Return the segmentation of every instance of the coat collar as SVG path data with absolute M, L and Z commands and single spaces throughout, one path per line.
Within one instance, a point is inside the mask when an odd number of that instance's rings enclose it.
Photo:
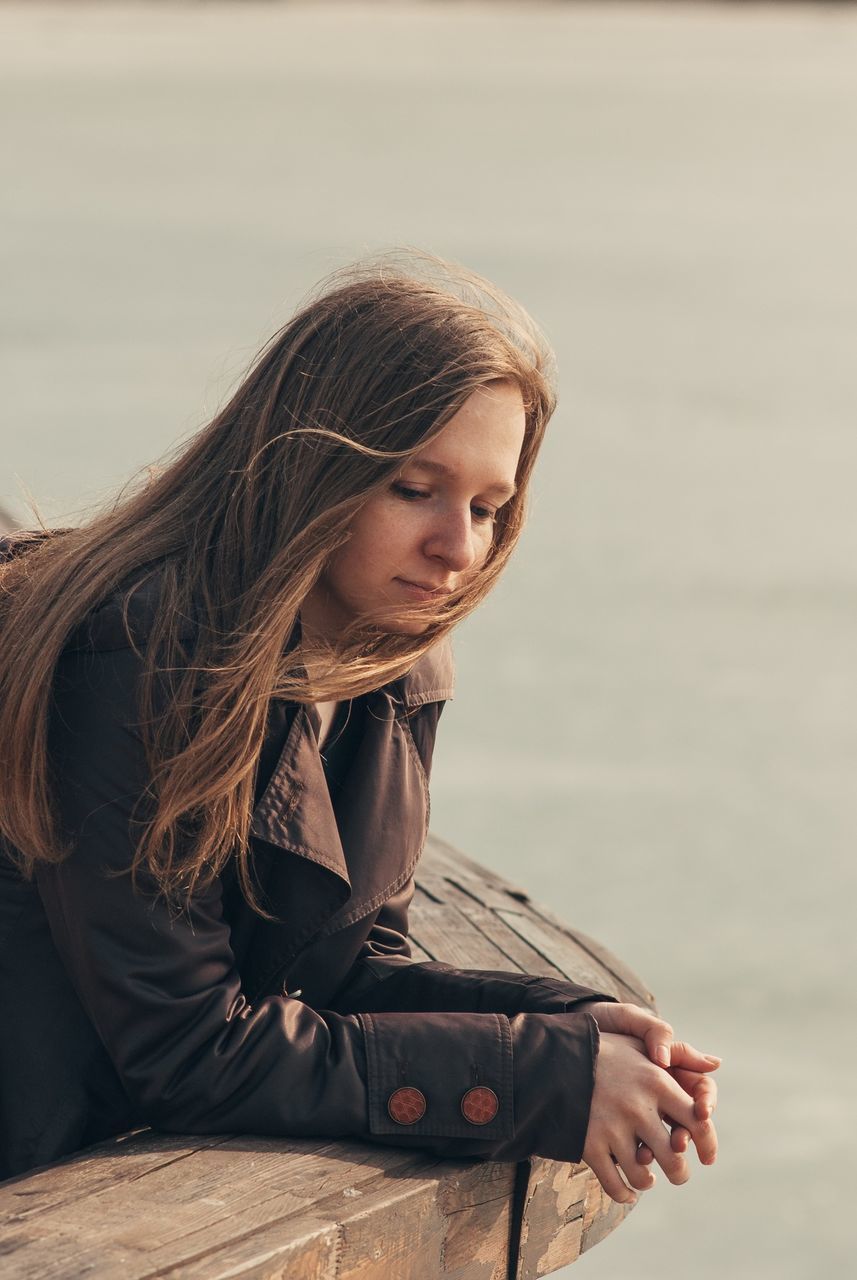
M 451 642 L 445 637 L 426 653 L 399 682 L 401 699 L 406 707 L 414 708 L 433 702 L 450 700 L 454 695 L 454 665 Z

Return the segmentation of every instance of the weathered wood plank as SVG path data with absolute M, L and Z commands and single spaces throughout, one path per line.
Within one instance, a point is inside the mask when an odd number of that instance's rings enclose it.
M 184 1137 L 152 1133 L 148 1130 L 140 1134 L 123 1135 L 107 1145 L 102 1144 L 75 1158 L 73 1162 L 65 1162 L 0 1183 L 0 1222 L 19 1223 L 51 1210 L 74 1204 L 78 1200 L 104 1190 L 113 1193 L 117 1187 L 185 1159 L 199 1151 L 228 1143 L 231 1135 L 219 1135 Z M 314 1145 L 329 1145 L 322 1141 Z
M 343 1221 L 343 1234 L 338 1276 L 345 1280 L 388 1280 L 392 1275 L 403 1280 L 504 1280 L 507 1275 L 514 1166 L 490 1163 L 475 1165 L 458 1162 L 445 1162 L 438 1166 L 438 1175 L 433 1189 L 399 1180 L 369 1203 L 361 1206 Z
M 448 872 L 444 877 L 479 904 L 493 910 L 516 911 L 527 911 L 529 904 L 528 900 L 510 892 L 505 888 L 495 883 L 463 872 L 455 873 Z
M 404 1181 L 385 1189 L 347 1217 L 342 1224 L 341 1250 L 337 1280 L 379 1280 L 388 1275 L 402 1276 L 402 1280 L 426 1280 L 439 1276 L 444 1236 L 444 1223 L 438 1204 L 436 1183 Z
M 612 973 L 608 973 L 569 933 L 560 930 L 535 916 L 501 911 L 501 917 L 513 931 L 517 932 L 542 955 L 558 967 L 564 975 L 583 985 L 614 995 L 624 1000 L 633 999 L 635 994 L 616 978 Z
M 414 925 L 415 936 L 422 947 L 449 964 L 465 968 L 499 970 L 509 967 L 502 951 L 482 933 L 470 926 L 466 918 L 454 907 L 449 904 L 434 902 L 427 898 L 419 904 L 419 916 Z
M 338 1203 L 333 1196 L 317 1206 L 312 1217 L 283 1221 L 214 1252 L 208 1252 L 193 1263 L 157 1273 L 192 1280 L 226 1280 L 226 1276 L 271 1280 L 275 1277 L 335 1277 L 339 1280 L 438 1280 L 504 1280 L 507 1275 L 513 1166 L 487 1163 L 475 1165 L 446 1162 L 438 1167 L 437 1177 L 421 1181 L 410 1178 L 391 1180 L 365 1198 Z M 297 1253 L 291 1235 L 300 1236 Z
M 458 883 L 473 887 L 475 892 L 480 886 L 485 892 L 492 891 L 501 894 L 501 902 L 511 909 L 516 900 L 526 905 L 531 900 L 526 890 L 507 881 L 490 869 L 482 866 L 445 841 L 431 834 L 426 845 L 423 866 Z
M 501 906 L 507 910 L 527 909 L 517 898 L 494 885 L 462 873 L 454 876 L 450 873 L 436 874 L 432 870 L 419 880 L 421 885 L 436 901 L 451 902 L 460 907 L 464 904 L 485 909 L 491 906 Z
M 44 1252 L 41 1258 L 34 1256 L 31 1236 L 4 1229 L 0 1249 L 0 1274 L 20 1280 L 63 1280 L 119 1279 L 124 1273 L 125 1256 L 122 1249 L 91 1243 L 84 1239 L 68 1242 L 51 1234 L 43 1238 Z M 57 1265 L 53 1266 L 53 1252 L 55 1248 L 58 1254 Z
M 590 1183 L 588 1187 L 581 1252 L 585 1252 L 607 1237 L 625 1218 L 631 1211 L 631 1206 L 618 1204 L 609 1197 L 595 1178 L 590 1174 Z
M 472 927 L 485 936 L 506 956 L 505 968 L 542 976 L 560 978 L 564 976 L 557 967 L 544 958 L 517 933 L 512 930 L 495 912 L 483 906 L 449 879 L 442 877 L 432 877 L 427 888 L 436 900 L 449 902 L 464 916 Z
M 423 962 L 430 961 L 435 958 L 424 950 L 414 938 L 410 936 L 409 941 L 412 961 L 417 962 Z
M 615 978 L 623 998 L 654 1006 L 654 997 L 632 970 L 605 947 L 576 928 L 571 928 L 548 909 L 530 899 L 528 894 L 507 884 L 495 873 L 483 868 L 439 838 L 429 838 L 423 862 L 425 869 L 419 880 L 433 895 L 444 901 L 453 901 L 465 915 L 460 898 L 468 898 L 488 909 L 499 919 L 511 924 L 509 914 L 544 921 L 563 935 L 573 940 L 581 950 L 573 953 L 585 965 L 587 955 Z M 572 974 L 552 965 L 552 976 L 567 976 L 586 984 L 578 968 Z M 512 929 L 523 941 L 527 936 L 525 929 Z M 530 961 L 523 966 L 527 972 L 539 972 Z M 531 951 L 545 961 L 538 948 L 534 946 Z
M 634 993 L 638 1003 L 655 1007 L 655 998 L 633 970 L 606 947 L 577 928 L 571 928 L 563 923 L 554 913 L 538 904 L 534 904 L 534 912 L 537 916 L 573 937 L 577 943 L 587 951 L 597 963 L 610 973 L 629 991 Z
M 444 1183 L 441 1190 L 441 1204 L 447 1220 L 442 1276 L 463 1280 L 505 1280 L 509 1272 L 509 1248 L 512 1224 L 512 1209 L 515 1185 L 516 1166 L 510 1164 L 484 1163 L 463 1166 Z
M 528 1181 L 524 1198 L 518 1255 L 513 1273 L 518 1280 L 536 1280 L 574 1262 L 591 1244 L 600 1230 L 604 1236 L 626 1217 L 631 1207 L 617 1205 L 605 1195 L 585 1164 L 566 1164 L 535 1157 L 531 1161 Z
M 340 1243 L 340 1229 L 337 1223 L 293 1216 L 243 1239 L 231 1241 L 221 1249 L 159 1272 L 157 1276 L 177 1280 L 324 1280 L 337 1274 L 337 1260 Z
M 56 1206 L 23 1223 L 14 1237 L 19 1251 L 28 1243 L 26 1277 L 63 1277 L 80 1256 L 102 1253 L 114 1265 L 121 1258 L 123 1280 L 141 1280 L 187 1264 L 217 1249 L 266 1231 L 278 1222 L 309 1216 L 324 1221 L 336 1220 L 331 1211 L 331 1199 L 347 1208 L 355 1197 L 369 1197 L 379 1185 L 398 1185 L 398 1179 L 412 1174 L 423 1186 L 437 1162 L 422 1152 L 349 1143 L 328 1144 L 320 1150 L 309 1144 L 243 1137 L 190 1155 L 180 1163 L 173 1161 L 127 1182 L 91 1192 L 74 1203 Z

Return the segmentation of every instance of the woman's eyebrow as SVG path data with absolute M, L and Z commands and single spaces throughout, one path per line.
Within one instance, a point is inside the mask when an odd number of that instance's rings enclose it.
M 428 459 L 412 458 L 407 465 L 412 468 L 443 476 L 450 476 L 454 474 L 451 468 L 440 462 Z M 510 498 L 517 492 L 517 487 L 505 481 L 495 481 L 481 487 L 481 491 L 494 493 L 498 495 L 503 495 L 506 500 Z

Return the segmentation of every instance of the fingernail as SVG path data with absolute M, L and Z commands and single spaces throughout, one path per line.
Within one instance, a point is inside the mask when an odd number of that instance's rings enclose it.
M 723 1061 L 720 1057 L 714 1055 L 704 1054 L 705 1059 L 713 1064 L 719 1064 Z
M 665 1067 L 669 1067 L 670 1063 L 670 1053 L 668 1047 L 662 1044 L 657 1046 L 656 1051 L 656 1059 L 659 1064 Z

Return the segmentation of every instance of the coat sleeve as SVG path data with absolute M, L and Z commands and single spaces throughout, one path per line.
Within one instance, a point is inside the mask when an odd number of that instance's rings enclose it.
M 385 903 L 345 982 L 330 1005 L 341 1012 L 366 1012 L 386 1010 L 493 1012 L 509 1015 L 528 1012 L 567 1013 L 592 1000 L 615 1001 L 615 996 L 566 980 L 511 971 L 465 970 L 440 962 L 412 962 L 408 937 L 408 910 L 416 888 L 413 876 L 403 889 Z
M 518 1159 L 535 1153 L 571 1161 L 580 1157 L 586 1131 L 598 1041 L 597 1025 L 589 1015 L 524 1013 L 315 1010 L 288 996 L 269 997 L 252 1009 L 243 994 L 222 912 L 220 883 L 196 895 L 181 914 L 170 910 L 144 875 L 133 888 L 128 870 L 139 830 L 137 804 L 147 785 L 146 759 L 134 720 L 138 659 L 125 650 L 107 653 L 87 651 L 65 655 L 58 671 L 51 728 L 51 761 L 58 783 L 59 818 L 72 850 L 59 865 L 41 865 L 36 878 L 56 949 L 138 1115 L 156 1128 L 181 1132 L 243 1132 L 277 1136 L 350 1137 L 424 1148 L 439 1155 Z M 465 1118 L 460 1100 L 475 1083 L 493 1089 L 499 1103 L 495 1117 L 478 1126 Z M 389 1100 L 401 1088 L 417 1089 L 424 1099 L 422 1114 L 405 1117 Z

